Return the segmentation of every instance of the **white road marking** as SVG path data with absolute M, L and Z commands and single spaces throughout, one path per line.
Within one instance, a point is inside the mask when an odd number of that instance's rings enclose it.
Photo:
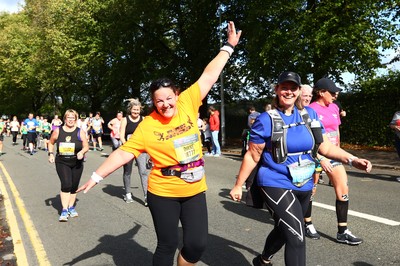
M 372 215 L 359 212 L 350 210 L 348 212 L 349 216 L 350 215 L 362 218 L 376 222 L 392 226 L 399 226 L 400 224 L 400 222 L 395 221 L 388 219 Z M 328 205 L 326 204 L 320 203 L 313 201 L 313 206 L 315 206 L 330 210 L 335 211 L 335 206 Z

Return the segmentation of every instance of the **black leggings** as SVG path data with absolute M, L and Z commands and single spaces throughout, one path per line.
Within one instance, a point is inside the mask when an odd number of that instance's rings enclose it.
M 263 252 L 263 258 L 269 259 L 285 245 L 285 265 L 295 265 L 299 266 L 306 265 L 306 249 L 304 231 L 304 215 L 308 207 L 309 201 L 310 203 L 311 191 L 304 192 L 270 187 L 262 187 L 263 195 L 269 210 L 275 222 L 274 229 L 271 231 L 266 240 Z
M 206 247 L 208 231 L 208 223 L 206 197 L 204 192 L 191 197 L 177 198 L 164 197 L 158 196 L 148 192 L 147 200 L 152 216 L 157 238 L 157 247 L 153 257 L 153 266 L 172 266 L 174 263 L 174 256 L 179 243 L 178 234 L 178 225 L 180 220 L 182 225 L 183 237 L 183 246 L 180 253 L 185 260 L 191 263 L 195 263 L 199 261 Z
M 82 163 L 78 161 L 77 163 L 72 166 L 62 163 L 56 163 L 56 170 L 58 175 L 61 182 L 61 191 L 67 193 L 75 194 L 77 189 L 78 189 L 79 183 L 82 175 L 83 169 L 83 165 Z
M 12 135 L 12 139 L 13 143 L 16 143 L 18 132 L 19 131 L 11 131 Z

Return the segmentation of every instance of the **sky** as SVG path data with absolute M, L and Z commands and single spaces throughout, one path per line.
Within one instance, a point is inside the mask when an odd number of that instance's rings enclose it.
M 0 12 L 4 12 L 4 11 L 8 12 L 13 13 L 17 12 L 20 8 L 20 6 L 24 4 L 24 0 L 0 0 Z M 396 51 L 392 50 L 388 50 L 383 53 L 386 55 L 383 59 L 382 57 L 382 62 L 387 62 L 396 55 Z M 344 73 L 342 76 L 346 84 L 354 81 L 354 75 L 348 73 Z M 396 71 L 400 70 L 400 62 L 397 62 L 397 63 L 389 65 L 388 68 L 392 70 Z M 381 70 L 377 72 L 383 74 L 387 73 L 387 70 Z M 397 51 L 397 54 L 400 53 L 400 51 Z
M 24 0 L 0 0 L 0 12 L 4 12 L 14 13 L 18 11 L 20 7 L 19 8 L 19 3 L 24 4 Z

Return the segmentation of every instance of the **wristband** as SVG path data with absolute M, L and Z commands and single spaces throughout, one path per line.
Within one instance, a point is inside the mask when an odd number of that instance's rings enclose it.
M 354 166 L 352 164 L 354 160 L 358 159 L 359 158 L 355 156 L 351 156 L 348 160 L 348 164 L 350 167 Z
M 98 183 L 103 180 L 103 177 L 102 177 L 95 172 L 93 172 L 91 178 L 91 179 L 97 183 Z
M 231 46 L 225 45 L 219 49 L 221 50 L 219 51 L 224 51 L 228 53 L 230 58 L 234 50 Z

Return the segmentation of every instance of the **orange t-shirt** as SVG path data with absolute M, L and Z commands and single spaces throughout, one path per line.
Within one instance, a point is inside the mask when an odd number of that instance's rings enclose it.
M 179 164 L 187 164 L 203 157 L 200 134 L 197 123 L 198 110 L 202 103 L 200 96 L 200 88 L 197 82 L 179 95 L 177 103 L 177 114 L 169 121 L 154 111 L 140 123 L 130 139 L 121 147 L 122 150 L 132 153 L 137 157 L 141 152 L 147 152 L 150 156 L 153 162 L 153 167 L 149 175 L 148 184 L 148 191 L 156 195 L 167 197 L 187 197 L 192 196 L 207 190 L 206 180 L 205 176 L 199 181 L 192 183 L 187 182 L 176 176 L 163 176 L 160 169 Z

